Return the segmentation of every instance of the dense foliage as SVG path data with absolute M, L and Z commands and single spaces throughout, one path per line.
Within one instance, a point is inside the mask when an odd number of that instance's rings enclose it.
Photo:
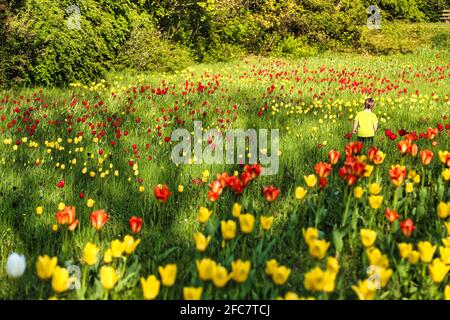
M 383 18 L 390 20 L 400 19 L 415 22 L 438 22 L 442 10 L 450 7 L 450 0 L 380 0 L 376 1 L 362 0 L 206 0 L 202 1 L 192 0 L 57 0 L 0 1 L 0 86 L 53 85 L 65 85 L 80 79 L 96 80 L 102 78 L 108 70 L 120 68 L 155 71 L 171 71 L 184 68 L 194 59 L 208 61 L 223 61 L 249 54 L 258 54 L 291 57 L 310 56 L 327 50 L 360 49 L 365 42 L 361 26 L 365 25 L 367 17 L 366 8 L 374 3 L 381 7 Z

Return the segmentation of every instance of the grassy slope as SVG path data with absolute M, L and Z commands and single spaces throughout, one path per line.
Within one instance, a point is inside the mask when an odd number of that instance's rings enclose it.
M 228 89 L 229 101 L 220 94 L 210 95 L 192 94 L 189 98 L 197 109 L 205 99 L 209 104 L 205 109 L 211 110 L 216 107 L 226 110 L 235 104 L 239 105 L 238 118 L 231 126 L 235 128 L 280 128 L 281 143 L 280 174 L 263 179 L 252 187 L 242 201 L 245 207 L 259 213 L 268 210 L 261 198 L 250 196 L 259 193 L 261 185 L 273 184 L 282 188 L 282 199 L 276 203 L 274 209 L 279 217 L 275 224 L 275 234 L 283 233 L 288 224 L 287 218 L 293 210 L 292 195 L 295 186 L 303 184 L 303 175 L 311 173 L 315 162 L 325 159 L 329 148 L 342 149 L 346 141 L 343 136 L 351 127 L 349 116 L 358 110 L 365 95 L 338 90 L 339 86 L 335 81 L 324 98 L 342 99 L 342 105 L 315 107 L 306 114 L 295 114 L 304 102 L 303 111 L 312 103 L 312 95 L 327 92 L 327 84 L 319 81 L 337 73 L 329 69 L 357 72 L 352 80 L 370 82 L 365 76 L 372 74 L 378 79 L 398 80 L 398 73 L 411 67 L 405 77 L 413 83 L 400 85 L 411 93 L 417 90 L 429 97 L 433 92 L 441 97 L 448 93 L 448 80 L 426 83 L 414 77 L 414 72 L 427 73 L 429 67 L 448 65 L 450 53 L 425 50 L 414 54 L 383 57 L 343 55 L 330 55 L 297 61 L 287 62 L 251 57 L 245 62 L 222 64 L 199 65 L 174 75 L 124 75 L 124 79 L 106 79 L 115 89 L 140 82 L 154 87 L 160 85 L 162 79 L 175 86 L 176 96 L 154 97 L 150 100 L 138 96 L 135 100 L 136 115 L 123 114 L 124 126 L 131 134 L 114 150 L 103 144 L 102 148 L 113 153 L 111 163 L 122 173 L 119 178 L 90 178 L 81 174 L 83 162 L 91 163 L 91 169 L 96 167 L 95 160 L 89 160 L 86 152 L 95 153 L 98 148 L 93 142 L 84 141 L 85 152 L 79 155 L 77 165 L 70 171 L 67 152 L 55 152 L 53 160 L 45 155 L 45 148 L 13 154 L 9 146 L 0 145 L 0 153 L 4 159 L 0 172 L 2 200 L 0 208 L 0 298 L 45 298 L 51 295 L 49 288 L 37 282 L 34 272 L 34 265 L 37 254 L 59 255 L 61 260 L 79 258 L 82 247 L 88 239 L 96 240 L 98 236 L 89 225 L 85 201 L 77 198 L 80 191 L 96 200 L 95 208 L 107 208 L 112 218 L 100 236 L 104 243 L 128 232 L 128 219 L 133 215 L 144 216 L 145 224 L 141 237 L 143 242 L 138 250 L 144 274 L 155 272 L 158 265 L 177 261 L 183 282 L 189 282 L 189 273 L 192 269 L 192 232 L 197 229 L 196 210 L 198 205 L 211 206 L 206 197 L 206 187 L 192 186 L 191 178 L 201 178 L 203 170 L 209 169 L 212 176 L 224 170 L 231 172 L 238 167 L 222 166 L 174 166 L 167 160 L 170 147 L 145 133 L 147 128 L 155 126 L 154 117 L 161 116 L 159 108 L 180 105 L 183 111 L 188 109 L 179 93 L 183 90 L 184 80 L 209 81 L 204 74 L 221 74 L 221 87 Z M 378 97 L 377 113 L 381 120 L 382 128 L 424 130 L 428 125 L 437 123 L 443 113 L 448 113 L 449 106 L 420 98 L 413 102 L 409 95 L 401 102 Z M 65 255 L 61 251 L 62 235 L 51 232 L 57 205 L 60 201 L 77 206 L 81 229 L 75 232 Z M 21 252 L 28 257 L 28 271 L 25 277 L 15 282 L 6 279 L 3 266 L 7 254 L 12 251 Z M 289 266 L 305 258 L 306 248 L 298 239 L 291 243 L 277 243 L 273 251 L 275 257 Z M 361 271 L 360 256 L 345 250 L 342 284 L 343 288 L 336 297 L 353 296 L 347 283 L 356 281 L 354 274 Z M 154 201 L 151 189 L 158 183 L 168 183 L 173 191 L 180 184 L 186 185 L 183 194 L 176 193 L 169 205 L 161 206 Z M 143 159 L 139 164 L 139 176 L 144 179 L 145 193 L 138 193 L 138 183 L 126 181 L 134 174 L 127 164 L 133 156 L 129 149 L 133 143 L 137 144 Z M 58 107 L 48 112 L 57 119 L 62 100 L 70 101 L 71 90 L 43 90 L 47 101 L 58 101 Z M 73 148 L 64 142 L 69 136 L 61 129 L 50 128 L 35 137 L 42 145 L 45 139 L 54 140 L 60 136 L 67 151 Z M 108 106 L 108 114 L 124 110 L 125 101 L 109 100 L 109 90 L 98 95 Z M 289 76 L 275 80 L 270 80 L 269 73 L 298 70 L 300 78 L 309 80 L 296 82 Z M 293 291 L 303 287 L 300 274 L 309 269 L 311 263 L 306 263 L 292 276 L 291 284 Z M 229 212 L 234 199 L 228 195 L 218 204 L 218 212 Z M 271 107 L 277 105 L 279 110 L 273 117 L 270 108 L 262 118 L 255 115 L 265 102 Z M 73 93 L 92 101 L 96 94 L 76 88 Z M 217 124 L 217 116 L 210 111 L 205 124 L 211 128 Z M 46 157 L 49 166 L 33 167 L 33 160 Z M 272 82 L 277 88 L 270 98 L 261 98 Z M 299 211 L 306 216 L 302 226 L 310 225 L 309 217 L 314 213 L 306 208 Z M 140 297 L 139 288 L 134 288 L 119 297 Z M 384 150 L 389 144 L 380 132 L 377 142 Z M 54 185 L 60 178 L 66 179 L 66 187 L 61 191 Z M 146 161 L 145 143 L 151 144 L 149 153 L 155 158 L 151 161 Z M 41 204 L 45 209 L 44 215 L 38 218 L 33 211 Z M 269 70 L 264 77 L 248 76 L 254 71 Z M 334 219 L 321 225 L 325 232 L 329 232 Z M 55 169 L 55 162 L 66 163 L 67 170 Z M 12 93 L 16 98 L 22 93 L 26 98 L 33 90 Z M 134 125 L 134 116 L 142 117 L 142 124 Z M 30 162 L 30 167 L 19 164 L 20 158 Z M 74 111 L 74 118 L 84 112 L 81 108 Z M 168 248 L 176 248 L 167 256 L 162 255 Z M 170 293 L 169 297 L 180 297 L 180 292 Z M 317 143 L 327 144 L 325 148 L 317 149 Z M 323 75 L 319 71 L 323 65 L 327 69 Z M 88 128 L 75 126 L 74 132 Z M 287 90 L 292 84 L 294 88 L 291 93 Z M 375 80 L 376 86 L 381 87 L 380 81 Z M 336 122 L 328 119 L 336 115 Z M 304 65 L 309 71 L 303 74 Z M 304 91 L 300 97 L 298 90 Z

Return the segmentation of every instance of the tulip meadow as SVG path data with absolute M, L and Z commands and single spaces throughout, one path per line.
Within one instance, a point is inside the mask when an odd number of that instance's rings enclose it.
M 202 64 L 171 74 L 113 74 L 95 83 L 72 83 L 67 89 L 37 88 L 0 92 L 0 298 L 7 299 L 443 299 L 450 299 L 450 55 L 448 51 L 423 50 L 412 54 L 377 57 L 340 54 L 298 60 L 252 57 L 229 63 Z M 236 155 L 242 161 L 235 164 L 174 164 L 169 157 L 176 143 L 170 139 L 174 129 L 194 130 L 194 121 L 202 121 L 203 129 L 279 129 L 279 169 L 276 175 L 264 175 L 264 164 L 248 163 L 249 153 Z M 379 127 L 373 146 L 364 145 L 351 134 L 354 117 L 369 96 L 374 98 Z M 258 150 L 267 154 L 274 150 Z

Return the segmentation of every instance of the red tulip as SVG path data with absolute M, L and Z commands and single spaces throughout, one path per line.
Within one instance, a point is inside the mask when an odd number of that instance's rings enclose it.
M 252 165 L 246 165 L 245 168 L 245 172 L 248 172 L 251 176 L 251 178 L 252 180 L 257 178 L 261 173 L 262 169 L 262 166 L 259 164 L 254 164 Z
M 93 211 L 90 216 L 90 220 L 92 225 L 97 231 L 103 228 L 103 227 L 109 219 L 111 217 L 103 210 L 96 210 L 98 211 Z
M 263 191 L 262 192 L 264 197 L 266 201 L 271 202 L 275 201 L 278 197 L 280 194 L 280 190 L 271 185 L 272 186 L 267 187 L 263 187 Z
M 60 180 L 57 184 L 58 189 L 59 188 L 63 188 L 65 184 L 65 181 L 64 180 Z
M 134 216 L 129 219 L 129 224 L 131 229 L 133 233 L 138 233 L 141 231 L 143 223 L 143 219 L 139 217 L 135 216 Z
M 154 195 L 158 202 L 165 203 L 171 195 L 172 194 L 170 191 L 168 186 L 166 185 L 157 185 L 154 189 Z
M 240 182 L 243 188 L 244 188 L 249 184 L 252 179 L 251 177 L 251 173 L 245 171 L 241 174 L 240 181 Z
M 414 225 L 412 220 L 409 218 L 400 223 L 400 228 L 403 235 L 408 238 L 412 235 L 412 232 L 416 229 Z
M 319 180 L 319 184 L 320 188 L 324 189 L 327 185 L 327 179 L 325 178 L 320 178 Z

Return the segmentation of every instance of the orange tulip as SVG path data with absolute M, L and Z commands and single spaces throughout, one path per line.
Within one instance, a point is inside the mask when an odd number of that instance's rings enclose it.
M 90 220 L 92 225 L 97 231 L 103 228 L 103 227 L 109 219 L 111 217 L 103 210 L 98 210 L 93 212 L 92 212 L 90 216 Z
M 422 164 L 425 166 L 430 164 L 432 160 L 434 155 L 432 151 L 425 149 L 420 152 L 420 156 L 422 161 Z
M 331 173 L 332 168 L 330 164 L 328 163 L 322 162 L 320 162 L 316 164 L 314 168 L 315 172 L 317 173 L 320 178 L 324 178 L 328 177 Z
M 373 162 L 375 157 L 376 156 L 378 152 L 378 148 L 376 147 L 372 147 L 368 149 L 367 156 L 369 160 L 369 161 Z
M 76 219 L 76 212 L 75 207 L 69 206 L 65 206 L 63 210 L 57 212 L 56 215 L 56 219 L 58 223 L 62 225 L 67 224 L 70 231 L 72 231 L 77 227 L 78 223 L 78 219 Z
M 387 208 L 385 210 L 385 215 L 389 222 L 393 223 L 395 221 L 399 218 L 399 215 L 395 210 Z
M 412 157 L 416 157 L 418 152 L 418 148 L 417 144 L 413 144 L 411 147 L 411 153 Z
M 405 155 L 411 152 L 411 142 L 408 140 L 401 140 L 397 145 L 397 147 L 402 155 Z
M 209 186 L 210 189 L 207 194 L 209 200 L 213 202 L 217 200 L 221 194 L 223 190 L 223 187 L 220 181 L 221 180 L 214 180 Z
M 338 163 L 336 162 L 339 162 L 341 156 L 339 152 L 334 150 L 330 150 L 330 153 L 329 151 L 328 155 L 331 165 L 334 165 Z
M 379 165 L 379 164 L 383 163 L 386 156 L 387 155 L 380 150 L 378 150 L 373 159 L 374 160 L 372 160 L 375 165 Z
M 426 138 L 430 140 L 433 140 L 436 136 L 438 133 L 438 129 L 436 128 L 428 128 L 426 134 Z
M 395 166 L 393 166 L 389 171 L 390 178 L 392 183 L 396 186 L 400 186 L 405 180 L 407 175 L 407 171 L 405 166 L 397 165 Z

